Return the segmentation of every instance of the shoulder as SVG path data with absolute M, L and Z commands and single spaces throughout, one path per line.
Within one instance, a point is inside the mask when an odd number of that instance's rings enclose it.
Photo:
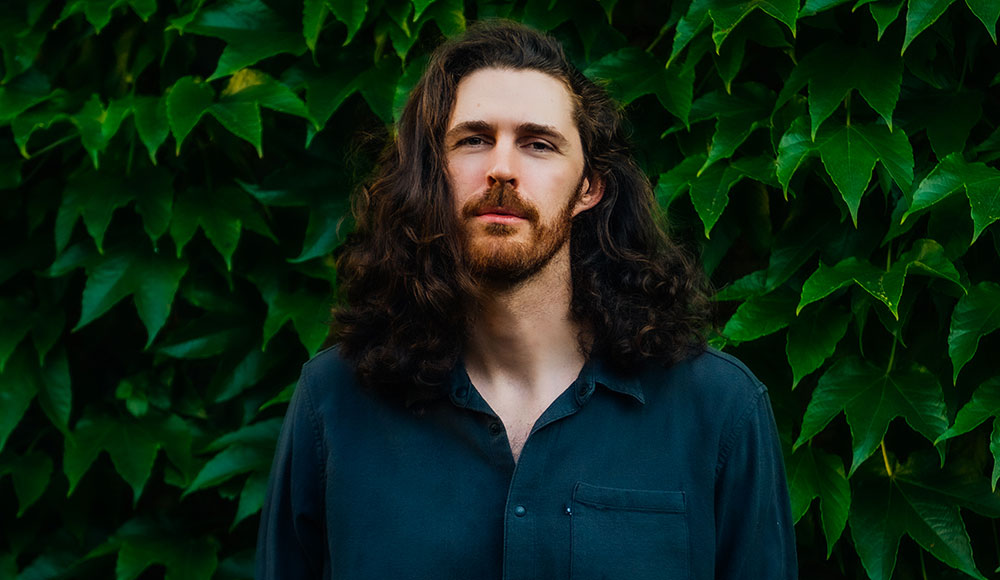
M 343 405 L 347 400 L 359 398 L 362 394 L 362 389 L 358 381 L 353 365 L 341 355 L 338 345 L 320 351 L 303 365 L 296 392 L 302 397 L 308 400 L 309 405 L 316 408 L 323 408 L 332 405 Z
M 767 389 L 741 361 L 733 356 L 708 347 L 698 354 L 668 367 L 657 366 L 648 368 L 642 377 L 643 389 L 647 397 L 660 400 L 671 406 L 680 405 L 698 414 L 704 414 L 726 422 L 738 421 L 740 417 L 760 406 L 767 397 Z

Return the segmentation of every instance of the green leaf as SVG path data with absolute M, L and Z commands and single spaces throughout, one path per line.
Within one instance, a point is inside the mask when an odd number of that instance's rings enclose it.
M 18 499 L 18 508 L 17 517 L 20 518 L 30 506 L 34 504 L 44 493 L 50 481 L 53 468 L 53 463 L 49 455 L 39 450 L 35 450 L 16 458 L 9 467 L 10 472 L 12 476 L 14 489 Z
M 849 520 L 855 547 L 871 579 L 889 580 L 894 570 L 899 539 L 905 533 L 942 562 L 975 578 L 985 579 L 975 566 L 969 537 L 959 511 L 961 506 L 995 517 L 1000 511 L 996 496 L 991 494 L 982 479 L 972 480 L 963 474 L 948 473 L 935 469 L 933 458 L 914 453 L 907 463 L 895 470 L 892 478 L 875 480 L 855 490 Z
M 994 422 L 990 438 L 990 443 L 989 447 L 994 459 L 994 464 L 991 477 L 991 487 L 992 491 L 996 492 L 997 483 L 1000 478 L 1000 418 L 996 418 Z
M 835 183 L 850 211 L 855 225 L 857 227 L 857 214 L 861 199 L 869 184 L 876 161 L 880 161 L 904 191 L 912 184 L 913 160 L 913 151 L 905 134 L 900 128 L 890 133 L 885 126 L 868 126 L 848 125 L 834 129 L 831 134 L 825 131 L 818 149 L 825 168 Z
M 234 528 L 243 520 L 259 512 L 262 508 L 266 497 L 268 480 L 268 475 L 267 471 L 259 471 L 251 474 L 247 479 L 241 491 L 237 512 L 230 529 Z
M 301 342 L 311 356 L 317 352 L 329 333 L 330 310 L 329 312 L 330 296 L 314 294 L 301 289 L 290 293 L 283 292 L 274 279 L 269 280 L 255 275 L 254 280 L 268 307 L 267 317 L 264 323 L 262 343 L 265 349 L 278 330 L 290 320 L 293 324 Z
M 984 382 L 974 391 L 970 400 L 957 413 L 953 425 L 939 437 L 936 443 L 964 434 L 974 429 L 988 419 L 1000 415 L 1000 375 Z
M 240 474 L 250 472 L 268 471 L 273 455 L 273 444 L 270 448 L 235 444 L 228 447 L 211 458 L 204 466 L 187 489 L 183 492 L 184 496 L 199 490 L 216 486 Z
M 310 119 L 309 113 L 305 105 L 289 88 L 263 73 L 252 69 L 243 69 L 232 76 L 218 102 L 211 105 L 207 110 L 229 131 L 253 144 L 258 152 L 258 156 L 262 156 L 262 128 L 260 112 L 260 106 Z
M 868 4 L 869 10 L 878 27 L 877 40 L 880 41 L 885 31 L 898 17 L 902 7 L 904 0 L 883 0 L 878 2 L 872 2 Z
M 187 76 L 181 78 L 168 90 L 166 98 L 166 116 L 172 133 L 176 142 L 176 154 L 179 155 L 182 142 L 191 131 L 214 100 L 214 92 L 209 84 L 197 80 L 193 77 Z
M 213 537 L 204 538 L 168 535 L 148 524 L 137 526 L 134 520 L 125 524 L 118 533 L 120 545 L 118 552 L 116 566 L 116 580 L 136 580 L 150 565 L 161 564 L 166 568 L 165 580 L 210 580 L 218 565 L 217 552 L 219 548 L 218 543 Z
M 123 100 L 111 101 L 106 110 L 97 95 L 93 95 L 79 112 L 71 116 L 70 120 L 77 126 L 83 146 L 90 155 L 95 170 L 99 167 L 99 154 L 105 150 L 112 137 L 116 134 L 126 116 L 131 113 L 132 107 L 130 100 Z
M 0 298 L 0 317 L 4 322 L 0 327 L 0 374 L 4 371 L 6 363 L 17 347 L 28 335 L 33 326 L 33 320 L 30 314 L 30 306 L 26 300 L 6 299 Z
M 155 246 L 160 237 L 168 230 L 173 214 L 173 175 L 167 170 L 160 168 L 150 168 L 136 172 L 127 182 L 133 193 L 135 200 L 135 208 L 138 214 L 142 217 L 144 228 L 151 241 Z
M 845 3 L 850 0 L 806 0 L 799 14 L 799 18 L 803 18 L 808 16 L 812 16 L 819 13 L 830 9 L 841 4 Z
M 905 52 L 912 41 L 921 33 L 935 22 L 955 0 L 908 0 L 908 4 L 906 20 L 906 31 L 901 52 Z
M 42 387 L 36 359 L 29 352 L 27 348 L 22 347 L 11 356 L 0 376 L 0 450 L 2 450 L 9 436 L 20 421 L 31 402 Z
M 269 57 L 285 53 L 301 56 L 307 48 L 301 30 L 296 24 L 287 21 L 277 12 L 260 0 L 224 0 L 201 9 L 191 21 L 179 27 L 185 32 L 221 38 L 227 44 L 219 59 L 218 64 L 209 81 L 227 76 Z M 175 27 L 182 23 L 174 22 Z
M 984 95 L 977 91 L 949 91 L 928 92 L 922 95 L 913 95 L 907 99 L 905 107 L 901 107 L 901 112 L 905 109 L 908 121 L 908 129 L 911 134 L 924 127 L 935 155 L 939 159 L 943 159 L 953 153 L 960 153 L 965 150 L 972 130 L 981 119 Z
M 1000 4 L 992 0 L 966 0 L 966 3 L 971 11 L 980 19 L 986 28 L 995 44 L 997 43 L 996 25 L 1000 15 Z
M 583 72 L 589 77 L 599 79 L 610 83 L 609 89 L 614 97 L 624 105 L 646 94 L 655 94 L 663 107 L 686 124 L 692 107 L 694 70 L 682 70 L 679 66 L 667 67 L 650 54 L 636 47 L 627 47 L 607 55 L 592 64 Z
M 305 43 L 310 51 L 315 55 L 316 45 L 324 25 L 329 10 L 326 4 L 325 0 L 304 0 L 303 7 L 303 36 Z
M 880 46 L 876 48 L 864 48 L 836 43 L 830 43 L 817 48 L 801 59 L 785 84 L 777 100 L 776 108 L 781 106 L 808 84 L 809 88 L 808 100 L 811 123 L 811 136 L 815 139 L 823 122 L 833 113 L 853 90 L 857 90 L 865 100 L 883 119 L 891 130 L 893 126 L 892 115 L 899 97 L 903 68 L 902 58 L 892 51 Z
M 786 25 L 794 36 L 796 32 L 796 21 L 798 17 L 799 0 L 709 0 L 707 3 L 709 7 L 709 14 L 714 24 L 712 38 L 718 51 L 727 37 L 740 22 L 753 11 L 759 9 Z
M 202 190 L 193 188 L 178 194 L 174 207 L 174 215 L 170 225 L 170 234 L 174 241 L 178 258 L 198 227 L 204 231 L 206 236 L 223 257 L 228 270 L 232 270 L 232 256 L 238 244 L 244 222 L 257 221 L 252 201 L 244 192 L 233 186 L 218 187 L 209 194 Z
M 964 365 L 975 355 L 980 338 L 1000 328 L 1000 284 L 993 282 L 981 282 L 970 289 L 968 293 L 960 298 L 952 314 L 948 339 L 949 353 L 953 367 L 953 381 L 957 381 L 957 376 Z
M 817 369 L 833 354 L 837 345 L 846 333 L 852 315 L 845 309 L 822 302 L 818 307 L 808 308 L 790 325 L 786 342 L 786 355 L 793 372 L 793 390 L 803 378 Z
M 244 321 L 217 317 L 207 317 L 192 322 L 164 338 L 163 345 L 158 348 L 157 352 L 176 358 L 187 359 L 196 359 L 212 357 L 247 341 L 249 330 Z
M 911 215 L 941 201 L 957 191 L 964 189 L 970 202 L 972 219 L 974 223 L 973 243 L 986 228 L 1000 217 L 1000 171 L 981 163 L 968 163 L 962 159 L 961 155 L 956 153 L 945 158 L 924 179 L 913 193 L 910 208 L 902 215 L 902 222 Z
M 41 368 L 41 380 L 38 399 L 43 410 L 53 424 L 64 434 L 69 434 L 68 424 L 72 406 L 72 385 L 68 362 L 65 349 L 59 347 Z
M 170 132 L 170 126 L 168 122 L 167 105 L 167 99 L 162 97 L 150 97 L 133 97 L 133 109 L 135 126 L 140 139 L 148 151 L 152 164 L 156 164 L 156 152 L 165 141 Z
M 280 362 L 278 358 L 263 350 L 260 345 L 253 345 L 245 352 L 233 353 L 224 357 L 212 379 L 209 389 L 209 397 L 216 403 L 228 400 L 238 395 L 246 389 L 257 384 Z
M 157 8 L 156 0 L 128 0 L 129 4 L 140 18 L 145 22 L 156 12 Z
M 262 124 L 259 107 L 255 103 L 243 102 L 236 103 L 216 103 L 210 106 L 208 110 L 227 130 L 253 145 L 259 157 L 263 157 L 262 144 Z
M 132 247 L 109 251 L 98 261 L 87 269 L 87 282 L 83 292 L 80 318 L 73 330 L 78 330 L 102 315 L 123 298 L 132 295 L 140 318 L 146 327 L 148 336 L 147 347 L 151 344 L 167 319 L 179 283 L 188 268 L 186 262 L 161 254 L 155 254 Z
M 62 203 L 57 212 L 55 230 L 57 252 L 62 252 L 70 241 L 72 232 L 78 218 L 82 216 L 86 229 L 94 240 L 99 252 L 103 253 L 103 239 L 115 211 L 132 201 L 133 194 L 120 177 L 108 172 L 84 171 L 68 177 Z
M 911 249 L 900 257 L 893 265 L 891 270 L 900 271 L 905 275 L 910 273 L 911 269 L 915 269 L 919 273 L 951 281 L 959 287 L 963 293 L 967 292 L 960 275 L 953 262 L 947 258 L 945 249 L 937 241 L 926 239 L 916 240 Z
M 791 500 L 793 521 L 797 523 L 808 509 L 813 499 L 820 498 L 820 510 L 823 529 L 827 542 L 827 559 L 831 555 L 834 544 L 840 537 L 846 525 L 851 501 L 850 486 L 845 475 L 844 467 L 840 458 L 811 446 L 807 446 L 791 455 L 787 468 L 787 475 Z
M 816 147 L 809 133 L 809 120 L 805 116 L 796 118 L 779 141 L 776 165 L 776 174 L 786 199 L 791 178 L 804 161 L 815 153 Z
M 948 427 L 945 405 L 940 385 L 936 377 L 924 368 L 915 365 L 904 370 L 894 369 L 889 373 L 858 357 L 847 357 L 839 360 L 821 377 L 804 415 L 801 433 L 794 445 L 796 449 L 814 437 L 841 411 L 845 413 L 853 441 L 853 456 L 851 474 L 871 455 L 882 440 L 892 419 L 901 415 L 911 427 L 930 441 L 935 441 Z
M 764 87 L 755 84 L 743 83 L 731 94 L 716 92 L 709 93 L 692 104 L 690 119 L 696 121 L 716 117 L 716 129 L 702 171 L 718 160 L 731 157 L 736 150 L 749 136 L 755 130 L 769 126 L 769 113 L 772 106 L 774 95 Z
M 393 58 L 382 58 L 375 66 L 360 74 L 356 80 L 358 89 L 371 109 L 384 123 L 388 124 L 392 122 L 392 108 L 395 95 L 395 88 L 401 73 L 399 62 Z
M 801 312 L 806 305 L 821 299 L 852 282 L 858 285 L 889 308 L 898 320 L 898 307 L 904 285 L 904 273 L 892 270 L 886 272 L 856 258 L 850 257 L 831 267 L 821 263 L 817 269 L 804 283 L 797 312 Z
M 89 469 L 102 450 L 109 454 L 117 472 L 133 488 L 133 504 L 137 503 L 151 472 L 160 444 L 149 428 L 127 414 L 117 418 L 87 410 L 75 426 L 72 437 L 65 439 L 63 468 L 70 484 L 68 494 L 72 494 L 80 479 Z
M 0 126 L 7 124 L 29 109 L 50 99 L 57 95 L 57 92 L 52 90 L 49 79 L 38 69 L 30 68 L 7 84 L 0 84 Z
M 731 341 L 742 342 L 751 341 L 787 327 L 795 318 L 795 297 L 794 292 L 784 287 L 767 295 L 752 297 L 740 305 L 723 329 L 722 334 Z
M 350 43 L 363 24 L 367 12 L 368 2 L 365 0 L 326 0 L 327 5 L 336 18 L 347 27 L 347 34 L 344 42 L 344 46 Z
M 332 115 L 349 96 L 358 90 L 359 84 L 359 76 L 364 69 L 363 64 L 354 59 L 345 58 L 336 62 L 334 66 L 316 70 L 311 69 L 304 71 L 307 105 L 310 116 L 314 121 L 316 127 L 323 128 Z M 341 58 L 346 53 L 340 53 Z

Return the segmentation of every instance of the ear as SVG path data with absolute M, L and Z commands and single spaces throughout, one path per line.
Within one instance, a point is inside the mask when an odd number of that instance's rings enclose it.
M 577 199 L 573 212 L 573 217 L 594 207 L 599 203 L 603 196 L 604 190 L 604 181 L 602 177 L 596 175 L 589 178 L 584 178 Z

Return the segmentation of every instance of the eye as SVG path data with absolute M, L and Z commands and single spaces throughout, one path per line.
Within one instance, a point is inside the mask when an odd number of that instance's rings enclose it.
M 544 141 L 537 141 L 532 141 L 526 144 L 527 148 L 534 152 L 544 152 L 553 151 L 556 149 L 551 145 Z
M 481 136 L 470 136 L 460 140 L 456 143 L 456 147 L 467 146 L 476 147 L 486 145 L 487 141 Z

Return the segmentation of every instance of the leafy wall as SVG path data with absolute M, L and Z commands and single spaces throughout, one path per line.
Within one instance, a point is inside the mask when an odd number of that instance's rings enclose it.
M 277 430 L 299 366 L 322 344 L 335 275 L 328 257 L 347 227 L 346 197 L 368 171 L 381 137 L 436 43 L 478 18 L 505 15 L 555 33 L 581 68 L 603 80 L 628 109 L 638 155 L 676 227 L 675 235 L 700 252 L 719 292 L 719 345 L 743 358 L 770 387 L 783 437 L 804 578 L 985 578 L 1000 565 L 996 528 L 1000 443 L 1000 225 L 1000 57 L 995 34 L 1000 2 L 989 0 L 707 0 L 639 3 L 633 0 L 411 0 L 7 0 L 0 14 L 0 444 L 0 578 L 250 578 L 257 518 Z

